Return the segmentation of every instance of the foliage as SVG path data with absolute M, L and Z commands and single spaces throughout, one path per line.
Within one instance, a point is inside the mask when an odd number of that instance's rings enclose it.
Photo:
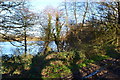
M 21 71 L 25 70 L 30 69 L 30 67 L 32 55 L 28 54 L 30 55 L 25 56 L 25 54 L 24 54 L 20 56 L 10 55 L 12 56 L 4 55 L 2 57 L 2 67 L 1 65 L 2 69 L 2 72 L 3 70 L 2 74 L 5 73 L 3 74 L 7 73 L 13 75 L 11 74 L 15 74 L 13 73 L 17 71 L 19 75 L 21 72 Z
M 102 61 L 102 60 L 110 58 L 109 56 L 105 55 L 97 54 L 99 55 L 95 55 L 91 57 L 92 60 L 97 61 Z

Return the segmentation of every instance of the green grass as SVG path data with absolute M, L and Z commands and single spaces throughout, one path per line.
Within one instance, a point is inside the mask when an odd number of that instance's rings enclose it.
M 77 54 L 75 51 L 72 51 L 68 52 L 54 52 L 47 55 L 48 56 L 41 55 L 41 57 L 39 56 L 33 59 L 34 60 L 34 64 L 32 63 L 35 68 L 40 66 L 40 67 L 42 66 L 43 68 L 41 74 L 43 79 L 46 80 L 53 78 L 58 78 L 66 76 L 73 73 L 72 72 L 71 70 L 73 70 L 73 71 L 77 69 L 75 68 L 89 67 L 87 66 L 91 63 L 94 63 L 102 60 L 110 58 L 108 55 L 92 55 L 90 59 L 86 59 L 81 52 L 77 52 Z M 24 66 L 26 69 L 31 66 L 29 66 L 31 62 L 29 59 L 29 61 L 21 59 L 24 61 L 29 62 Z M 31 74 L 31 78 L 32 76 L 33 78 L 37 76 Z M 39 62 L 40 64 L 42 60 L 42 65 L 39 65 Z M 83 56 L 84 58 L 81 57 Z M 37 71 L 39 71 L 38 69 Z M 38 75 L 37 77 L 39 77 Z M 49 62 L 46 62 L 47 61 Z M 37 65 L 34 65 L 35 64 Z M 47 65 L 48 64 L 50 65 Z
M 66 75 L 71 73 L 70 69 L 64 64 L 63 63 L 62 61 L 52 61 L 50 64 L 50 66 L 47 66 L 43 69 L 42 74 L 44 76 L 48 76 L 50 78 L 57 78 L 62 77 Z
M 55 54 L 53 53 L 47 56 L 51 57 L 50 56 L 52 57 L 49 59 L 53 58 L 62 59 L 66 59 L 62 61 L 61 60 L 51 61 L 49 66 L 46 66 L 42 71 L 43 79 L 48 79 L 45 77 L 52 78 L 56 78 L 63 77 L 72 73 L 71 70 L 72 69 L 77 69 L 74 67 L 78 66 L 79 68 L 84 67 L 88 67 L 86 66 L 90 63 L 93 63 L 95 61 L 93 60 L 77 58 L 81 56 L 76 56 L 75 58 L 75 54 L 72 50 L 71 52 L 62 52 Z M 73 64 L 73 59 L 77 62 L 75 64 L 77 65 L 70 65 Z M 79 64 L 78 62 L 81 60 L 81 61 Z M 80 54 L 79 52 L 78 54 Z M 76 59 L 78 60 L 75 60 Z

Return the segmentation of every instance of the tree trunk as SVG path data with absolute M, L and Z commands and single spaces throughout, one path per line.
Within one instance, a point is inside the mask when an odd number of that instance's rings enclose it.
M 47 40 L 45 43 L 45 48 L 43 52 L 45 55 L 47 52 L 47 51 L 49 43 Z
M 65 8 L 66 20 L 67 32 L 68 32 L 69 23 L 68 20 L 68 14 L 67 5 L 67 1 L 65 0 Z
M 26 57 L 27 51 L 27 39 L 26 30 L 26 26 L 24 26 L 24 52 Z
M 82 26 L 83 28 L 83 25 L 85 22 L 86 15 L 88 10 L 88 1 L 86 4 L 85 11 L 83 15 Z
M 77 13 L 76 7 L 76 3 L 77 5 L 76 1 L 77 0 L 75 0 L 74 5 L 74 15 L 76 23 L 76 26 L 78 22 L 77 21 L 77 16 L 76 11 Z
M 118 2 L 118 24 L 120 24 L 120 2 Z
M 118 29 L 116 29 L 117 41 L 117 46 L 120 46 L 119 43 L 119 35 L 120 23 L 120 2 L 116 2 L 118 3 Z

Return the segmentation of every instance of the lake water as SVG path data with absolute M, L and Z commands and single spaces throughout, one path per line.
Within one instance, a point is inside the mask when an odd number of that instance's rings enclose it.
M 0 42 L 0 56 L 3 54 L 17 54 L 15 55 L 20 54 L 24 53 L 24 47 L 20 47 L 20 46 L 24 44 L 23 40 L 21 43 L 17 42 L 11 42 L 13 43 L 11 44 L 10 42 Z M 43 47 L 44 41 L 28 41 L 27 44 L 28 44 L 27 49 L 27 53 L 33 54 L 37 54 L 38 52 L 42 52 L 43 51 Z M 52 48 L 52 50 L 56 51 L 56 45 L 54 41 L 52 41 L 49 45 L 50 48 Z M 13 44 L 15 44 L 15 46 L 11 45 Z M 19 46 L 19 47 L 18 47 L 18 46 Z

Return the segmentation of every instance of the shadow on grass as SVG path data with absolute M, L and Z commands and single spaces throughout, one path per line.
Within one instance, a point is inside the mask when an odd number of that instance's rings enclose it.
M 58 61 L 58 60 L 63 62 L 67 62 L 67 59 L 60 59 L 56 57 L 55 58 L 47 59 L 46 58 L 47 56 L 53 53 L 54 52 L 50 52 L 46 54 L 43 54 L 41 53 L 37 55 L 32 58 L 32 62 L 30 68 L 30 70 L 24 70 L 24 69 L 22 66 L 21 74 L 17 75 L 12 75 L 12 76 L 6 75 L 4 75 L 3 79 L 4 78 L 6 78 L 6 77 L 7 76 L 7 78 L 26 78 L 26 79 L 30 78 L 28 79 L 37 79 L 42 80 L 43 78 L 42 74 L 41 74 L 43 69 L 48 66 L 50 66 L 50 62 L 53 61 Z M 72 61 L 69 62 L 70 65 L 69 66 L 65 65 L 71 72 L 70 76 L 72 76 L 72 79 L 77 80 L 81 80 L 82 78 L 81 74 L 79 70 L 80 69 L 78 65 L 76 64 L 77 62 L 80 58 L 79 57 L 79 53 L 78 52 L 74 52 L 74 56 L 72 60 Z M 67 77 L 65 77 L 69 75 L 65 75 L 64 77 L 60 77 L 62 76 L 55 78 L 56 80 L 67 79 Z M 46 77 L 46 79 L 51 79 L 48 77 Z M 56 55 L 57 55 L 60 53 L 58 52 Z M 12 71 L 16 71 L 14 70 L 16 69 L 12 70 Z M 18 64 L 17 66 L 19 66 Z
M 65 59 L 59 59 L 55 58 L 49 59 L 47 61 L 46 57 L 51 54 L 53 53 L 48 53 L 46 54 L 41 54 L 34 57 L 33 56 L 31 67 L 30 71 L 29 69 L 29 74 L 31 75 L 28 75 L 32 78 L 36 78 L 42 80 L 42 74 L 41 74 L 43 69 L 48 66 L 50 66 L 50 62 L 53 61 L 58 61 L 56 60 L 65 61 Z
M 42 74 L 41 74 L 43 69 L 48 66 L 50 66 L 50 62 L 53 61 L 59 61 L 57 60 L 65 62 L 68 61 L 66 59 L 62 59 L 54 58 L 46 60 L 46 57 L 51 54 L 53 53 L 48 53 L 43 55 L 42 54 L 40 55 L 35 56 L 32 60 L 31 68 L 29 72 L 30 75 L 28 75 L 32 78 L 37 78 L 41 80 L 44 78 L 42 78 Z M 75 63 L 80 59 L 79 56 L 79 55 L 76 51 L 75 54 L 73 55 L 75 55 L 73 59 L 74 60 L 70 62 L 70 66 L 66 66 L 71 72 L 72 74 L 69 75 L 72 76 L 72 79 L 77 80 L 81 80 L 82 78 L 81 74 L 79 70 L 79 66 Z M 57 78 L 54 78 L 58 80 L 64 79 L 68 79 L 67 78 L 68 75 L 63 76 L 65 77 L 61 77 L 61 76 Z M 46 79 L 51 79 L 49 77 Z M 57 54 L 59 54 L 58 52 Z
M 80 60 L 79 54 L 76 50 L 74 53 L 74 55 L 75 55 L 72 62 L 71 61 L 70 66 L 67 67 L 71 70 L 72 74 L 73 80 L 81 80 L 82 78 L 82 76 L 79 70 L 80 69 L 78 65 L 76 64 L 78 60 Z M 71 67 L 73 68 L 70 68 Z

